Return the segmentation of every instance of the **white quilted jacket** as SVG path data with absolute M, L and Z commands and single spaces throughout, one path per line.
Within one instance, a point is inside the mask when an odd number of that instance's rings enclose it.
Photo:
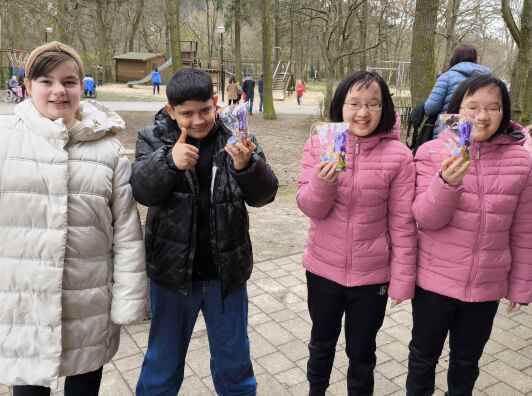
M 0 126 L 0 384 L 27 384 L 49 386 L 57 377 L 93 371 L 110 360 L 118 348 L 120 329 L 119 325 L 141 320 L 145 311 L 146 291 L 145 259 L 139 217 L 129 184 L 130 167 L 127 159 L 121 156 L 121 145 L 112 135 L 124 128 L 124 121 L 115 113 L 95 102 L 84 102 L 81 106 L 81 121 L 68 131 L 60 120 L 52 121 L 40 115 L 29 99 L 15 106 L 15 124 Z

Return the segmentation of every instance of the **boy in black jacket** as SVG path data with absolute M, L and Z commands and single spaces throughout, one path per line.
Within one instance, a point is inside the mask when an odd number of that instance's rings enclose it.
M 263 152 L 255 141 L 248 140 L 230 145 L 226 144 L 232 133 L 217 120 L 211 79 L 207 73 L 193 69 L 182 69 L 174 75 L 167 87 L 168 104 L 155 117 L 155 125 L 139 132 L 131 180 L 134 196 L 138 202 L 149 207 L 145 235 L 148 274 L 150 278 L 152 319 L 148 346 L 137 388 L 137 396 L 165 394 L 177 394 L 183 380 L 185 356 L 197 316 L 201 308 L 206 324 L 211 354 L 211 372 L 217 393 L 225 395 L 256 395 L 256 383 L 250 357 L 247 329 L 247 300 L 246 282 L 251 273 L 253 262 L 246 205 L 261 206 L 273 201 L 277 191 L 278 181 L 267 163 Z

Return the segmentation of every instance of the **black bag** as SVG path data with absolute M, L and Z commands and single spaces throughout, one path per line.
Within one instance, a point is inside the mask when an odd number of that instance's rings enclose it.
M 406 140 L 407 145 L 413 152 L 415 154 L 418 148 L 424 143 L 433 139 L 434 128 L 438 118 L 438 114 L 431 116 L 426 116 L 424 109 L 424 102 L 412 110 L 408 118 L 408 122 Z

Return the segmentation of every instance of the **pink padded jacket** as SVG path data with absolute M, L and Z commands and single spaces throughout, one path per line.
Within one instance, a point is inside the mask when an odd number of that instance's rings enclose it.
M 315 135 L 306 143 L 302 160 L 297 199 L 298 206 L 310 219 L 310 229 L 303 262 L 307 270 L 345 286 L 357 286 L 390 282 L 389 297 L 396 299 L 412 298 L 414 292 L 417 233 L 411 210 L 414 195 L 415 171 L 410 150 L 399 141 L 399 131 L 397 126 L 391 133 L 378 133 L 362 139 L 349 133 L 347 144 L 347 169 L 341 173 L 335 185 L 318 179 L 315 166 L 319 163 L 319 138 Z
M 532 300 L 532 197 L 531 156 L 522 146 L 523 140 L 517 140 L 507 135 L 499 135 L 486 142 L 473 143 L 470 151 L 472 162 L 461 187 L 454 187 L 445 183 L 438 175 L 442 160 L 447 156 L 446 142 L 453 137 L 452 133 L 446 132 L 437 139 L 425 144 L 418 150 L 415 160 L 417 176 L 415 201 L 412 209 L 419 228 L 419 253 L 417 273 L 417 284 L 422 288 L 467 302 L 474 302 L 496 300 L 505 297 L 514 302 L 527 303 Z

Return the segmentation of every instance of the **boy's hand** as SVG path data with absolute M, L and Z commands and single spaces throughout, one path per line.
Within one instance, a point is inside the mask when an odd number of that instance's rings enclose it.
M 199 157 L 199 149 L 194 146 L 185 143 L 186 141 L 187 133 L 185 129 L 181 129 L 181 135 L 172 149 L 172 158 L 178 170 L 188 170 L 194 168 L 196 164 Z
M 236 171 L 244 170 L 248 165 L 251 157 L 256 147 L 256 145 L 248 139 L 241 141 L 235 144 L 227 144 L 225 147 L 225 151 L 230 155 L 233 160 L 233 165 Z

